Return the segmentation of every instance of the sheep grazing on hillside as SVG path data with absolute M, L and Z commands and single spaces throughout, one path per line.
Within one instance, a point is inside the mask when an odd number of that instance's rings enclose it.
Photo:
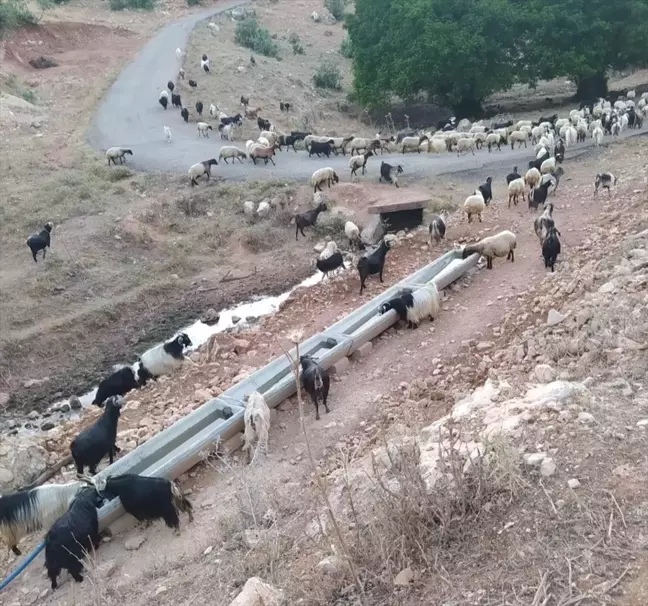
M 380 282 L 383 283 L 383 274 L 386 255 L 392 245 L 387 241 L 384 237 L 379 246 L 374 251 L 367 255 L 360 258 L 357 265 L 360 279 L 360 295 L 365 288 L 366 279 L 371 275 L 379 275 Z
M 470 224 L 474 215 L 478 217 L 479 222 L 482 222 L 481 213 L 485 210 L 486 206 L 483 195 L 479 189 L 472 195 L 467 197 L 463 205 L 464 211 L 467 215 L 468 221 Z
M 322 191 L 322 185 L 326 184 L 328 188 L 339 182 L 339 178 L 333 168 L 329 167 L 321 168 L 315 171 L 311 177 L 310 181 L 314 188 L 314 192 Z
M 188 172 L 191 182 L 191 186 L 196 186 L 198 178 L 204 175 L 206 176 L 206 180 L 209 180 L 211 176 L 211 166 L 219 164 L 216 159 L 212 158 L 212 159 L 205 161 L 197 163 L 191 166 Z
M 344 228 L 345 234 L 349 241 L 349 246 L 351 249 L 356 248 L 360 250 L 365 250 L 365 245 L 363 241 L 362 241 L 360 229 L 356 224 L 351 221 L 346 221 Z
M 185 355 L 185 348 L 193 346 L 193 343 L 186 333 L 181 332 L 177 336 L 146 351 L 140 357 L 140 363 L 138 371 L 138 378 L 141 384 L 145 385 L 148 380 L 155 380 L 162 375 L 169 374 L 185 362 L 192 360 Z
M 193 506 L 174 482 L 164 478 L 143 476 L 134 474 L 122 474 L 124 475 L 90 478 L 85 476 L 81 479 L 94 486 L 99 494 L 110 501 L 119 498 L 126 512 L 140 521 L 144 521 L 148 525 L 152 520 L 163 519 L 168 528 L 172 528 L 175 534 L 179 534 L 179 512 L 187 513 L 189 522 L 193 522 Z
M 124 148 L 120 147 L 113 147 L 106 150 L 106 155 L 108 162 L 109 167 L 111 162 L 116 166 L 116 160 L 119 159 L 122 165 L 125 161 L 125 155 L 134 155 L 131 149 Z
M 160 94 L 158 100 L 163 109 L 166 111 L 169 100 L 169 96 L 167 91 L 163 90 Z
M 43 259 L 45 259 L 46 253 L 46 249 L 49 248 L 51 252 L 51 235 L 54 225 L 52 222 L 47 222 L 39 233 L 31 235 L 26 241 L 27 246 L 30 248 L 34 262 L 37 262 L 37 253 L 43 250 Z
M 379 182 L 385 181 L 385 182 L 394 184 L 398 189 L 398 175 L 403 174 L 403 168 L 401 164 L 393 166 L 383 161 L 381 162 Z
M 47 484 L 31 489 L 0 496 L 0 538 L 16 556 L 20 556 L 21 552 L 18 546 L 21 539 L 32 533 L 42 530 L 47 531 L 56 520 L 67 511 L 71 502 L 85 486 L 80 482 L 73 482 L 65 484 Z
M 408 328 L 417 328 L 423 319 L 428 318 L 433 321 L 435 317 L 439 315 L 441 308 L 441 301 L 438 291 L 434 282 L 428 282 L 424 287 L 420 288 L 412 293 L 407 293 L 382 304 L 379 310 L 380 316 L 392 309 L 396 311 L 402 321 L 408 321 Z
M 516 246 L 516 238 L 515 234 L 506 230 L 492 236 L 487 237 L 474 244 L 465 246 L 461 258 L 466 259 L 471 255 L 476 253 L 486 257 L 487 261 L 487 269 L 492 269 L 493 257 L 505 257 L 509 260 L 514 263 L 514 253 Z
M 115 396 L 122 396 L 131 391 L 140 387 L 140 385 L 136 371 L 129 367 L 123 367 L 109 375 L 100 382 L 94 399 L 92 404 L 102 407 L 105 401 L 109 398 Z
M 110 464 L 114 463 L 114 457 L 121 449 L 116 446 L 117 425 L 123 401 L 122 396 L 114 396 L 105 401 L 105 409 L 101 417 L 92 425 L 79 433 L 71 443 L 70 448 L 77 472 L 83 475 L 84 467 L 88 465 L 91 475 L 96 474 L 96 467 L 104 456 L 108 455 Z
M 319 409 L 319 401 L 321 400 L 325 408 L 327 415 L 330 411 L 327 402 L 330 384 L 330 378 L 326 370 L 325 371 L 311 355 L 302 355 L 300 358 L 301 371 L 300 376 L 302 385 L 305 390 L 310 396 L 315 407 L 316 413 L 316 420 L 320 420 Z
M 440 240 L 445 238 L 447 223 L 449 215 L 447 211 L 442 211 L 441 215 L 433 215 L 430 217 L 429 232 L 429 239 L 431 245 L 433 240 L 438 243 Z
M 298 240 L 298 235 L 301 231 L 302 236 L 306 238 L 306 236 L 303 230 L 306 227 L 314 226 L 320 213 L 326 211 L 328 206 L 322 201 L 318 206 L 303 213 L 295 214 L 296 236 L 296 240 Z
M 51 584 L 52 591 L 57 588 L 57 580 L 61 570 L 67 570 L 76 582 L 83 582 L 82 573 L 86 556 L 99 546 L 100 541 L 97 508 L 102 506 L 103 500 L 94 488 L 84 488 L 73 501 L 68 511 L 63 514 L 54 524 L 45 537 L 45 565 Z
M 320 255 L 316 262 L 317 269 L 323 273 L 325 278 L 327 278 L 329 272 L 333 271 L 343 266 L 343 257 L 336 244 L 334 241 L 330 241 Z
M 608 172 L 602 173 L 597 173 L 595 178 L 594 187 L 594 195 L 597 196 L 599 188 L 607 189 L 609 197 L 610 191 L 612 186 L 616 186 L 618 179 L 613 174 Z
M 361 174 L 364 175 L 367 162 L 368 158 L 374 155 L 373 151 L 368 151 L 362 155 L 352 156 L 349 161 L 349 167 L 351 170 L 351 176 L 355 176 L 358 169 L 361 168 Z
M 554 221 L 552 217 L 553 209 L 553 204 L 549 202 L 546 206 L 542 214 L 534 219 L 534 230 L 540 241 L 541 245 L 546 237 L 550 228 L 554 226 Z
M 270 410 L 264 398 L 259 392 L 256 391 L 249 394 L 246 399 L 244 417 L 244 450 L 247 452 L 249 464 L 253 464 L 265 457 L 268 450 L 268 442 L 270 423 L 271 419 L 270 414 Z
M 555 226 L 550 227 L 546 236 L 542 244 L 542 253 L 545 263 L 545 269 L 550 268 L 552 273 L 554 272 L 554 268 L 557 258 L 561 251 L 561 244 L 559 239 L 560 233 Z

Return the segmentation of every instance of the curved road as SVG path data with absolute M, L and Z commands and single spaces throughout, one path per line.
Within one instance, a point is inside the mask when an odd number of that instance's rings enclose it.
M 175 81 L 180 65 L 175 53 L 176 47 L 185 48 L 190 34 L 199 21 L 245 3 L 240 0 L 219 3 L 218 7 L 199 12 L 181 21 L 167 25 L 145 46 L 133 62 L 120 74 L 99 106 L 88 134 L 90 145 L 101 152 L 116 145 L 132 148 L 135 154 L 127 159 L 130 167 L 150 171 L 158 170 L 185 173 L 192 164 L 218 155 L 222 142 L 217 134 L 208 139 L 197 137 L 195 123 L 184 124 L 177 109 L 164 111 L 157 101 L 159 93 L 170 79 Z M 379 158 L 392 163 L 401 163 L 405 170 L 404 177 L 417 177 L 480 169 L 488 166 L 512 168 L 515 163 L 524 168 L 532 157 L 532 149 L 511 150 L 508 146 L 500 152 L 489 153 L 485 150 L 459 158 L 453 154 L 385 154 Z M 276 166 L 260 164 L 255 166 L 250 162 L 233 165 L 219 164 L 214 173 L 232 180 L 289 178 L 306 181 L 317 167 L 333 166 L 344 180 L 348 179 L 348 157 L 309 158 L 305 152 L 283 151 L 275 157 Z M 378 163 L 369 161 L 367 179 L 375 180 L 378 176 Z M 163 125 L 171 126 L 174 139 L 170 145 L 164 141 Z M 578 155 L 579 151 L 592 145 L 590 140 L 570 150 L 569 156 Z M 625 131 L 620 138 L 630 136 L 634 131 Z M 244 149 L 244 142 L 238 141 L 236 145 Z M 606 142 L 613 140 L 607 136 Z

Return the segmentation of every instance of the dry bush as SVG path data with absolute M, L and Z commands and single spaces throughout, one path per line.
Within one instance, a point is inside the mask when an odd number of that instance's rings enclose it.
M 273 250 L 281 246 L 284 239 L 281 231 L 264 223 L 257 223 L 247 227 L 242 236 L 242 241 L 245 247 L 252 252 L 256 253 Z

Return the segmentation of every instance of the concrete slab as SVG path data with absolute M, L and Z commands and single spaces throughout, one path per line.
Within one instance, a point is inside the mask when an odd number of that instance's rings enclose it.
M 367 212 L 372 215 L 414 210 L 424 209 L 428 204 L 431 198 L 421 199 L 408 199 L 404 199 L 383 201 L 374 203 L 368 208 Z

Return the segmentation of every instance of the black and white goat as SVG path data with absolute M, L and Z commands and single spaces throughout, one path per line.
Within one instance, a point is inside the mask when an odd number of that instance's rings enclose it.
M 403 168 L 401 164 L 393 166 L 383 161 L 382 163 L 381 161 L 379 182 L 382 182 L 384 179 L 387 183 L 391 183 L 398 187 L 398 175 L 403 174 Z
M 321 202 L 318 206 L 303 213 L 295 214 L 296 236 L 296 240 L 298 240 L 298 234 L 301 233 L 305 238 L 306 236 L 303 230 L 306 227 L 314 226 L 320 213 L 327 210 L 327 206 L 325 202 Z
M 561 234 L 555 226 L 552 226 L 549 230 L 542 244 L 542 253 L 545 264 L 545 269 L 550 267 L 553 274 L 556 260 L 561 251 L 561 244 L 558 238 Z
M 102 506 L 103 500 L 93 488 L 85 488 L 78 494 L 68 509 L 53 525 L 47 534 L 45 540 L 45 565 L 51 584 L 52 591 L 57 588 L 57 578 L 62 570 L 67 570 L 76 582 L 83 582 L 83 577 L 84 559 L 98 546 L 100 541 L 97 508 Z
M 528 198 L 528 207 L 535 210 L 541 205 L 545 204 L 548 194 L 549 187 L 553 184 L 551 180 L 546 181 L 541 183 L 530 192 Z
M 86 485 L 80 482 L 73 482 L 65 484 L 47 484 L 28 490 L 0 496 L 0 538 L 15 555 L 22 555 L 17 546 L 23 537 L 40 530 L 48 530 L 57 519 L 67 511 L 72 501 Z
M 154 520 L 163 519 L 168 527 L 179 533 L 179 512 L 187 513 L 190 522 L 193 521 L 193 506 L 175 483 L 164 478 L 143 476 L 135 474 L 122 474 L 124 475 L 90 478 L 84 475 L 83 480 L 94 486 L 99 494 L 107 500 L 120 499 L 125 510 L 139 521 L 144 521 L 148 523 Z
M 594 187 L 594 195 L 596 196 L 600 187 L 608 190 L 608 196 L 610 195 L 610 191 L 612 186 L 616 186 L 618 179 L 613 174 L 608 172 L 602 173 L 597 173 L 595 178 Z
M 383 283 L 383 274 L 386 255 L 390 249 L 390 245 L 388 241 L 383 239 L 378 247 L 368 255 L 359 259 L 357 266 L 361 282 L 360 291 L 361 295 L 365 287 L 365 280 L 371 275 L 379 274 L 380 283 Z
M 383 303 L 379 310 L 379 314 L 382 315 L 392 309 L 396 311 L 402 321 L 407 321 L 409 328 L 418 328 L 419 324 L 424 318 L 429 317 L 431 321 L 440 313 L 441 307 L 441 300 L 436 286 L 433 282 L 429 282 L 424 287 L 420 288 L 412 293 L 407 293 Z
M 248 454 L 248 461 L 253 464 L 267 454 L 270 423 L 270 410 L 261 393 L 255 391 L 249 394 L 246 399 L 244 415 L 244 449 Z
M 52 222 L 47 222 L 39 233 L 31 235 L 26 241 L 27 246 L 30 248 L 34 261 L 37 262 L 37 253 L 42 250 L 44 260 L 46 253 L 46 248 L 51 248 L 50 244 L 51 242 L 51 232 L 54 226 Z
M 92 425 L 79 433 L 70 446 L 71 453 L 78 473 L 83 475 L 84 467 L 88 465 L 90 473 L 94 475 L 98 464 L 107 454 L 111 465 L 114 461 L 115 454 L 121 451 L 116 445 L 117 427 L 123 400 L 120 396 L 114 396 L 105 401 L 105 409 L 101 417 Z
M 141 386 L 136 371 L 129 367 L 123 367 L 102 380 L 99 384 L 93 403 L 93 404 L 101 407 L 108 398 L 114 396 L 122 396 L 134 389 L 136 389 Z
M 549 231 L 555 224 L 552 216 L 554 205 L 550 203 L 546 205 L 541 216 L 535 218 L 534 223 L 534 230 L 540 241 L 541 246 Z
M 320 254 L 316 262 L 316 268 L 323 273 L 326 279 L 328 272 L 336 270 L 343 265 L 343 257 L 336 244 L 334 241 L 330 241 L 325 248 Z
M 180 333 L 169 341 L 160 344 L 146 351 L 140 357 L 140 362 L 138 370 L 138 380 L 141 385 L 145 385 L 147 381 L 172 372 L 186 361 L 190 360 L 184 353 L 185 347 L 192 347 L 192 342 L 186 333 Z
M 330 384 L 330 378 L 326 370 L 325 371 L 311 355 L 303 355 L 300 357 L 301 373 L 300 372 L 302 386 L 311 398 L 316 410 L 316 420 L 320 420 L 319 409 L 319 401 L 321 400 L 325 408 L 326 413 L 330 412 L 327 402 Z
M 441 215 L 431 215 L 429 227 L 429 240 L 431 245 L 433 238 L 436 243 L 445 238 L 445 236 L 447 225 L 448 215 L 447 211 L 442 211 Z

